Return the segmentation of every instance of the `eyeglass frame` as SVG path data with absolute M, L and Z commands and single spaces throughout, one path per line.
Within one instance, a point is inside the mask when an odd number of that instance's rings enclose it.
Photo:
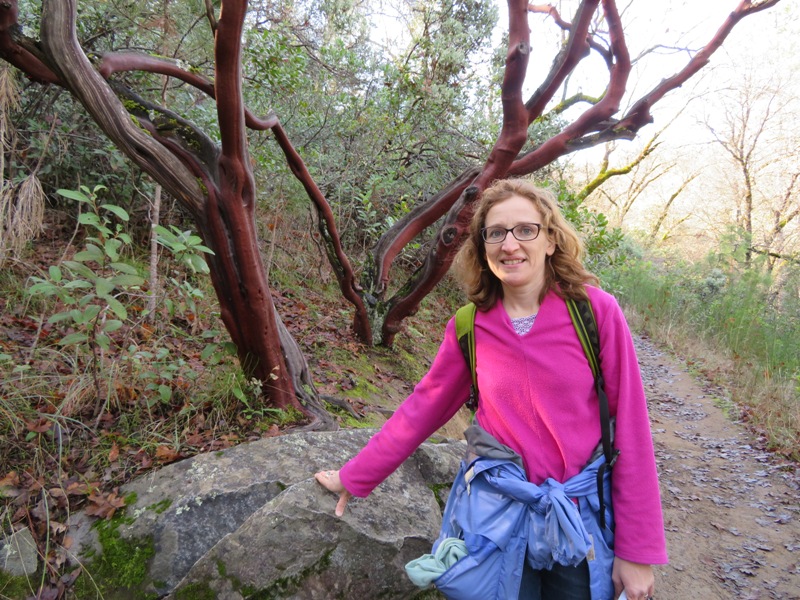
M 482 240 L 488 244 L 494 244 L 503 243 L 506 239 L 509 231 L 515 239 L 521 242 L 532 241 L 538 238 L 544 225 L 537 223 L 532 223 L 519 223 L 511 228 L 506 228 L 499 226 L 483 227 L 480 231 Z M 515 229 L 524 226 L 536 226 L 536 233 L 531 239 L 520 239 L 514 232 Z M 490 241 L 486 239 L 486 232 L 490 229 L 504 230 L 505 234 L 502 239 L 495 241 Z

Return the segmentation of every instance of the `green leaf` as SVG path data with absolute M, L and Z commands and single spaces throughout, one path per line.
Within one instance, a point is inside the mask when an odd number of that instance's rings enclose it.
M 236 386 L 234 386 L 231 390 L 234 396 L 238 399 L 243 402 L 246 402 L 246 396 L 244 392 L 240 387 Z
M 138 271 L 135 267 L 126 263 L 118 262 L 113 262 L 109 265 L 113 270 L 124 273 L 132 275 L 137 275 Z
M 115 298 L 111 297 L 106 298 L 106 299 L 110 308 L 117 317 L 123 321 L 127 319 L 127 312 L 123 304 Z
M 106 240 L 104 247 L 106 255 L 113 261 L 117 261 L 119 258 L 119 254 L 118 250 L 122 245 L 122 241 L 113 238 Z
M 77 253 L 74 255 L 74 259 L 81 262 L 94 261 L 99 263 L 103 262 L 105 256 L 102 250 L 93 244 L 88 244 L 85 250 Z
M 60 189 L 56 192 L 63 197 L 86 203 L 90 203 L 93 201 L 89 197 L 82 193 L 78 191 L 65 189 Z
M 88 305 L 92 302 L 97 298 L 96 294 L 92 293 L 87 293 L 79 299 L 78 304 L 79 306 L 84 307 Z
M 99 314 L 101 310 L 101 307 L 96 305 L 90 304 L 84 310 L 74 309 L 68 312 L 75 323 L 81 325 L 88 323 L 95 319 Z
M 176 237 L 168 230 L 164 227 L 160 225 L 154 225 L 153 230 L 157 235 L 163 237 L 167 239 Z
M 98 278 L 95 282 L 95 286 L 97 295 L 101 297 L 106 297 L 113 291 L 116 286 L 111 280 L 103 278 Z
M 162 402 L 167 403 L 170 401 L 172 394 L 172 389 L 167 386 L 162 384 L 158 386 L 158 391 L 161 398 Z
M 73 274 L 88 279 L 94 278 L 94 272 L 90 268 L 83 264 L 79 262 L 75 261 L 64 261 L 64 266 L 68 268 Z
M 58 342 L 60 346 L 76 345 L 84 343 L 88 340 L 88 336 L 83 333 L 73 333 L 68 335 L 63 338 Z
M 103 324 L 102 330 L 106 332 L 113 332 L 119 330 L 123 326 L 123 322 L 119 320 L 114 319 L 110 319 Z
M 51 280 L 55 282 L 60 282 L 62 279 L 62 274 L 61 270 L 58 266 L 52 265 L 48 269 Z
M 120 287 L 140 286 L 140 285 L 144 284 L 145 280 L 137 275 L 124 274 L 111 277 L 109 281 Z
M 78 222 L 83 225 L 102 226 L 100 219 L 97 214 L 91 213 L 83 213 L 79 215 Z
M 28 289 L 28 294 L 33 295 L 41 295 L 50 296 L 54 295 L 58 292 L 58 288 L 51 283 L 47 282 L 43 282 L 35 284 Z
M 109 350 L 111 341 L 109 337 L 102 333 L 98 333 L 95 338 L 95 343 L 103 349 L 105 350 Z
M 91 282 L 81 279 L 75 279 L 77 280 L 70 281 L 64 284 L 64 289 L 84 289 L 91 288 L 94 286 Z
M 209 268 L 205 260 L 201 256 L 196 254 L 191 254 L 188 258 L 189 263 L 194 272 L 198 273 L 207 274 L 210 272 Z
M 203 350 L 200 355 L 202 360 L 207 360 L 216 353 L 218 346 L 217 344 L 207 344 Z
M 73 320 L 71 312 L 73 311 L 66 311 L 51 315 L 48 319 L 48 323 L 53 324 L 63 321 L 68 320 Z
M 116 205 L 110 204 L 104 204 L 100 206 L 100 207 L 114 214 L 121 220 L 126 222 L 129 220 L 129 216 L 127 212 L 123 208 Z

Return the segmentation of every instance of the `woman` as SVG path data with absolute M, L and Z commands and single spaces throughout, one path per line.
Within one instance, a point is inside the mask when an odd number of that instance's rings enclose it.
M 599 407 L 592 374 L 563 298 L 590 299 L 600 334 L 600 358 L 611 415 L 616 419 L 614 446 L 620 451 L 612 475 L 612 508 L 616 525 L 612 578 L 616 596 L 624 590 L 629 600 L 646 600 L 654 594 L 653 564 L 667 563 L 659 489 L 644 391 L 630 332 L 615 298 L 594 286 L 598 280 L 581 266 L 582 245 L 573 228 L 563 219 L 552 194 L 521 180 L 501 180 L 484 191 L 458 262 L 469 297 L 478 307 L 474 326 L 480 399 L 475 417 L 480 427 L 521 456 L 528 481 L 537 485 L 550 478 L 562 483 L 580 472 L 600 440 Z M 453 319 L 429 371 L 378 434 L 339 471 L 321 471 L 314 476 L 327 489 L 340 495 L 335 514 L 341 516 L 351 495 L 365 497 L 462 406 L 469 393 L 471 375 L 456 338 Z M 525 574 L 525 598 L 590 599 L 587 561 L 576 567 L 560 567 Z

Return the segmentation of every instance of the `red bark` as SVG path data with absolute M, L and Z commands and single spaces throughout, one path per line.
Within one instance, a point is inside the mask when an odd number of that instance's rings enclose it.
M 295 391 L 295 383 L 302 384 L 308 377 L 299 349 L 278 321 L 260 255 L 255 223 L 255 187 L 247 148 L 246 125 L 262 130 L 278 123 L 274 115 L 260 120 L 245 111 L 241 90 L 241 36 L 247 2 L 243 0 L 227 0 L 217 25 L 215 86 L 195 75 L 182 70 L 169 61 L 127 53 L 105 57 L 98 73 L 86 58 L 75 37 L 76 0 L 45 0 L 42 23 L 42 56 L 36 64 L 35 74 L 43 69 L 52 75 L 44 80 L 58 82 L 80 101 L 111 140 L 190 211 L 206 244 L 215 252 L 208 259 L 212 281 L 219 299 L 222 319 L 236 347 L 246 375 L 259 378 L 272 405 L 281 409 L 292 406 L 316 418 L 318 423 L 331 423 L 318 400 L 303 389 Z M 135 122 L 105 80 L 115 71 L 137 69 L 178 77 L 217 100 L 222 143 L 220 149 L 186 122 L 162 108 L 152 105 L 134 110 L 141 112 Z M 198 146 L 172 133 L 163 135 L 156 123 L 149 120 L 151 112 L 177 122 Z M 0 13 L 7 23 L 9 15 Z
M 615 121 L 630 73 L 630 60 L 615 0 L 602 0 L 603 17 L 609 28 L 608 49 L 589 32 L 601 0 L 583 0 L 570 23 L 554 7 L 509 0 L 509 45 L 501 94 L 503 110 L 502 129 L 483 166 L 467 170 L 389 230 L 374 250 L 374 273 L 367 271 L 362 289 L 343 250 L 329 204 L 274 114 L 261 119 L 247 112 L 241 93 L 241 36 L 247 4 L 244 0 L 223 0 L 219 21 L 209 11 L 209 19 L 216 38 L 216 75 L 214 84 L 164 59 L 126 53 L 103 56 L 99 76 L 87 62 L 74 39 L 66 39 L 55 25 L 43 36 L 55 39 L 40 55 L 37 47 L 13 37 L 17 0 L 9 0 L 0 6 L 0 55 L 38 80 L 61 84 L 84 103 L 110 138 L 192 211 L 208 244 L 218 254 L 209 260 L 224 319 L 246 368 L 259 372 L 259 379 L 276 381 L 276 404 L 291 405 L 289 379 L 276 339 L 276 326 L 284 339 L 283 354 L 296 358 L 275 314 L 259 255 L 254 223 L 255 192 L 244 129 L 272 130 L 294 175 L 302 183 L 319 216 L 319 229 L 343 294 L 355 307 L 354 328 L 361 339 L 369 343 L 376 333 L 376 324 L 370 321 L 370 310 L 384 316 L 380 331 L 383 343 L 390 344 L 402 322 L 446 273 L 466 233 L 476 199 L 493 180 L 510 175 L 527 175 L 571 152 L 614 139 L 631 139 L 652 119 L 650 108 L 699 71 L 743 17 L 776 5 L 779 0 L 741 1 L 712 39 L 681 71 L 666 79 L 635 103 L 625 115 Z M 217 99 L 222 138 L 221 153 L 207 149 L 202 156 L 176 141 L 160 136 L 158 128 L 145 120 L 140 124 L 153 134 L 146 137 L 114 100 L 103 79 L 123 70 L 142 70 L 177 78 Z M 522 155 L 530 124 L 543 115 L 546 107 L 579 63 L 592 51 L 600 53 L 608 68 L 608 86 L 602 98 L 552 138 Z M 521 94 L 530 54 L 528 12 L 546 13 L 570 36 L 546 78 L 525 103 Z M 409 241 L 444 215 L 444 223 L 422 268 L 389 301 L 385 300 L 392 262 Z M 44 0 L 52 24 L 62 18 L 59 11 L 74 11 L 75 0 Z M 55 55 L 66 47 L 66 58 Z

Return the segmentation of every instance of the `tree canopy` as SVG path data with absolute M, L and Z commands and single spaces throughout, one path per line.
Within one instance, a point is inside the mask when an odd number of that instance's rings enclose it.
M 492 63 L 489 42 L 496 12 L 487 0 L 446 0 L 408 3 L 408 31 L 402 53 L 367 44 L 370 16 L 363 5 L 345 0 L 315 3 L 206 1 L 201 11 L 196 4 L 175 1 L 143 2 L 116 6 L 71 0 L 10 0 L 0 5 L 0 56 L 36 83 L 60 87 L 79 103 L 112 144 L 167 191 L 190 214 L 205 244 L 213 251 L 208 261 L 222 316 L 246 373 L 264 383 L 264 393 L 275 407 L 297 406 L 323 426 L 329 421 L 314 394 L 302 354 L 275 310 L 261 256 L 256 218 L 261 188 L 289 169 L 315 209 L 319 236 L 344 298 L 353 306 L 353 329 L 364 342 L 390 344 L 406 318 L 446 274 L 467 230 L 476 199 L 495 178 L 538 174 L 563 156 L 615 140 L 631 140 L 653 120 L 651 108 L 702 70 L 741 19 L 777 5 L 779 0 L 739 1 L 703 47 L 689 51 L 686 62 L 636 98 L 630 98 L 632 64 L 644 57 L 629 55 L 625 14 L 614 0 L 587 0 L 571 3 L 569 15 L 554 6 L 508 1 L 502 57 Z M 531 56 L 531 29 L 533 24 L 558 30 L 563 40 L 553 57 Z M 410 245 L 422 238 L 427 252 L 407 282 L 393 283 L 396 261 Z M 571 80 L 580 65 L 592 57 L 603 70 L 593 96 Z M 357 265 L 343 243 L 340 206 L 355 226 L 347 229 L 369 254 Z M 540 82 L 527 81 L 531 60 L 553 62 Z M 477 68 L 472 58 L 489 56 L 486 67 Z

